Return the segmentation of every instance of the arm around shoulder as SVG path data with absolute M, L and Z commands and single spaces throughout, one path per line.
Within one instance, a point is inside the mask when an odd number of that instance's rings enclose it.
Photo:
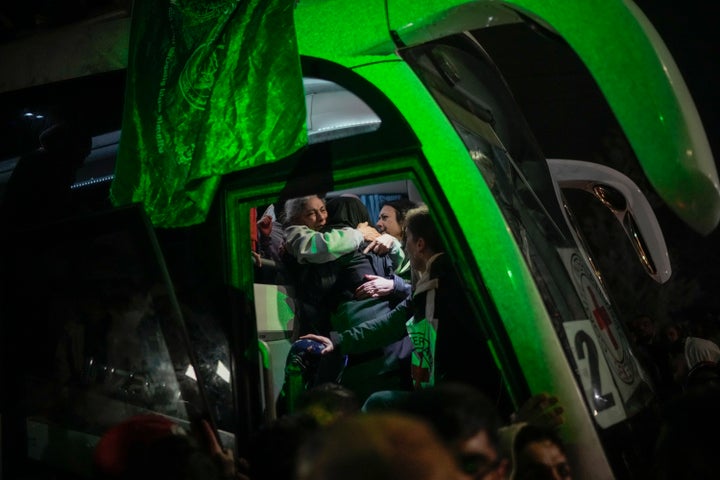
M 327 232 L 317 232 L 303 225 L 293 225 L 286 228 L 286 251 L 297 259 L 298 263 L 326 263 L 334 260 L 357 249 L 363 241 L 363 235 L 358 231 L 351 228 L 334 229 Z

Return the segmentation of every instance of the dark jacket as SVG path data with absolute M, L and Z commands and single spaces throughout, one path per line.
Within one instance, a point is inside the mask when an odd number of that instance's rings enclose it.
M 439 256 L 430 264 L 429 279 L 437 279 L 437 288 L 435 292 L 435 316 L 438 321 L 434 363 L 435 363 L 435 382 L 457 381 L 474 385 L 492 396 L 499 390 L 500 380 L 485 338 L 480 329 L 479 321 L 468 301 L 468 294 L 464 285 L 460 280 L 448 255 L 444 254 Z M 425 317 L 427 291 L 412 296 L 399 304 L 394 310 L 387 315 L 341 331 L 330 331 L 330 337 L 337 349 L 343 353 L 359 353 L 368 351 L 407 335 L 406 322 L 411 318 L 421 319 Z

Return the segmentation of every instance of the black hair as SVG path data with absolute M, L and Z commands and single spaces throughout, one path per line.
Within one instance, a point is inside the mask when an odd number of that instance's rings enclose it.
M 248 455 L 248 460 L 250 468 L 249 476 L 254 480 L 269 480 L 293 478 L 296 461 L 296 455 L 301 446 L 311 434 L 320 427 L 314 417 L 308 413 L 299 412 L 284 415 L 265 425 L 252 436 L 249 446 Z
M 453 382 L 445 382 L 426 389 L 414 391 L 398 406 L 401 411 L 417 416 L 428 422 L 433 428 L 438 436 L 447 444 L 466 440 L 474 436 L 479 432 L 485 430 L 491 442 L 498 448 L 499 442 L 498 431 L 503 425 L 503 421 L 495 405 L 486 394 L 471 385 Z
M 387 206 L 393 208 L 396 212 L 396 219 L 398 223 L 402 226 L 405 219 L 408 211 L 419 206 L 419 204 L 415 202 L 405 198 L 401 198 L 401 199 L 386 201 L 381 205 L 381 208 Z
M 313 405 L 319 405 L 334 412 L 338 412 L 351 413 L 360 411 L 361 406 L 356 394 L 351 390 L 344 386 L 333 382 L 324 382 L 302 392 L 298 397 L 296 404 L 297 410 L 303 410 Z
M 358 198 L 349 196 L 341 196 L 329 199 L 326 204 L 328 215 L 326 229 L 347 227 L 356 228 L 358 224 L 365 222 L 370 223 L 369 213 L 366 206 Z
M 555 444 L 564 454 L 566 451 L 565 446 L 562 440 L 554 429 L 531 424 L 527 424 L 518 432 L 515 438 L 513 447 L 516 452 L 521 452 L 528 444 L 539 441 L 548 440 Z

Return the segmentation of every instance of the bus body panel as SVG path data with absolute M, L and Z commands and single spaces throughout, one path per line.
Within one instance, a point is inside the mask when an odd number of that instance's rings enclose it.
M 517 359 L 523 369 L 523 374 L 533 393 L 550 392 L 562 399 L 568 428 L 563 432 L 574 457 L 583 464 L 578 466 L 585 475 L 598 475 L 590 478 L 608 478 L 612 476 L 583 398 L 536 287 L 517 244 L 485 183 L 451 125 L 405 63 L 389 62 L 358 67 L 354 70 L 383 91 L 405 116 L 423 146 L 423 153 L 439 187 L 435 194 L 442 198 L 437 202 L 446 208 L 436 216 L 440 229 L 453 233 L 451 240 L 465 237 L 468 247 L 451 244 L 455 253 L 477 266 L 492 297 L 510 339 Z M 457 223 L 442 223 L 453 215 Z M 472 282 L 474 278 L 468 277 L 465 281 Z
M 506 5 L 537 19 L 543 25 L 548 25 L 570 45 L 589 69 L 621 124 L 646 174 L 658 192 L 679 217 L 701 234 L 708 234 L 720 221 L 720 187 L 712 153 L 696 108 L 682 76 L 662 40 L 642 12 L 630 1 L 552 2 L 524 0 L 508 2 L 463 1 L 421 2 L 396 0 L 388 3 L 389 19 L 384 25 L 380 17 L 381 5 L 356 5 L 339 2 L 302 2 L 297 6 L 296 21 L 301 54 L 331 59 L 349 67 L 390 58 L 399 43 L 425 41 L 469 28 L 469 19 L 476 20 L 475 28 L 494 26 L 513 19 L 511 14 L 497 15 L 498 5 Z M 365 19 L 356 29 L 353 21 L 358 18 Z M 324 11 L 333 11 L 332 15 L 320 15 Z M 353 25 L 352 30 L 342 25 Z M 393 45 L 393 34 L 398 43 Z

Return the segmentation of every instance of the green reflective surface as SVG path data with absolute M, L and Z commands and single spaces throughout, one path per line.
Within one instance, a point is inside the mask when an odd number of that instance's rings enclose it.
M 155 226 L 176 227 L 203 222 L 214 197 L 222 174 L 269 162 L 289 155 L 306 143 L 304 95 L 292 16 L 292 4 L 281 0 L 225 1 L 207 5 L 163 4 L 148 0 L 135 2 L 131 31 L 125 111 L 117 165 L 111 195 L 115 205 L 142 202 Z

